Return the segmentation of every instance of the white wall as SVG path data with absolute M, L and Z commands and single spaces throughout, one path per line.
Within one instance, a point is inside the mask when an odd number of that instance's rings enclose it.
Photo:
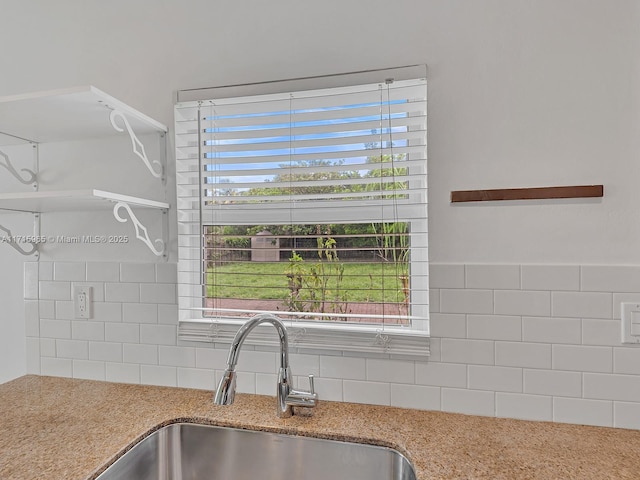
M 636 86 L 640 83 L 640 4 L 634 0 L 606 2 L 599 0 L 430 0 L 370 1 L 366 3 L 335 0 L 311 3 L 294 0 L 227 2 L 200 0 L 33 1 L 1 0 L 4 23 L 0 36 L 3 51 L 0 95 L 91 83 L 167 124 L 171 124 L 173 92 L 180 89 L 271 80 L 422 63 L 429 65 L 430 244 L 433 260 L 459 262 L 514 262 L 640 263 L 640 223 L 638 215 L 640 164 L 637 160 L 640 101 Z M 449 191 L 458 189 L 604 183 L 604 200 L 496 205 L 450 206 Z
M 91 83 L 164 123 L 171 124 L 174 92 L 181 89 L 299 77 L 425 63 L 429 66 L 429 221 L 431 261 L 444 264 L 640 265 L 639 171 L 640 75 L 640 4 L 634 0 L 422 0 L 376 1 L 362 2 L 335 0 L 311 3 L 294 0 L 229 2 L 202 0 L 33 1 L 0 0 L 3 22 L 0 45 L 4 45 L 0 95 Z M 589 184 L 605 185 L 605 198 L 598 200 L 519 202 L 454 206 L 449 203 L 449 191 L 462 189 Z M 19 302 L 2 292 L 2 306 Z M 474 312 L 454 312 L 464 316 L 465 324 Z M 453 342 L 443 342 L 441 348 L 450 348 Z M 0 263 L 7 254 L 0 249 Z
M 23 287 L 24 283 L 23 264 L 26 258 L 6 244 L 0 244 L 2 251 L 0 259 L 0 374 L 0 383 L 13 379 L 26 373 L 25 332 L 23 298 Z M 7 214 L 0 221 L 0 225 L 10 228 L 15 235 L 33 235 L 33 220 L 30 216 Z M 6 237 L 5 231 L 0 231 L 0 237 Z M 34 281 L 35 277 L 27 280 Z

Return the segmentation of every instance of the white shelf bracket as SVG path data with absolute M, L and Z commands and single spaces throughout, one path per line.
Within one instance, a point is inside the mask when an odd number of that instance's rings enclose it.
M 150 161 L 148 158 L 143 144 L 137 137 L 124 113 L 119 110 L 115 109 L 110 112 L 110 120 L 113 127 L 117 132 L 124 132 L 126 128 L 131 140 L 133 153 L 141 159 L 152 175 L 157 178 L 162 178 L 163 174 L 163 167 L 161 162 L 157 160 Z M 123 123 L 125 128 L 120 127 L 117 122 L 118 117 Z
M 0 150 L 0 166 L 5 168 L 21 183 L 27 185 L 36 183 L 36 173 L 31 170 L 24 168 L 20 170 L 26 173 L 27 178 L 26 179 L 16 170 L 12 164 L 8 155 Z
M 117 202 L 114 207 L 113 212 L 115 219 L 123 224 L 129 219 L 120 216 L 119 209 L 125 209 L 134 225 L 136 236 L 136 238 L 140 240 L 157 256 L 163 256 L 165 249 L 165 242 L 161 239 L 156 239 L 153 243 L 150 238 L 147 229 L 137 218 L 128 204 L 124 202 Z M 158 245 L 158 249 L 154 244 Z
M 0 226 L 0 230 L 6 233 L 6 237 L 3 237 L 1 243 L 4 243 L 12 247 L 22 255 L 29 256 L 37 253 L 37 244 L 30 242 L 31 249 L 27 250 L 20 245 L 20 243 L 16 242 L 16 238 L 9 229 L 1 225 Z

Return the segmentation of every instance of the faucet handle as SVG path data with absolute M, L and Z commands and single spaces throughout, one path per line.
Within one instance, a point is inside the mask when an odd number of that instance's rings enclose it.
M 318 396 L 315 392 L 314 379 L 314 375 L 308 375 L 310 391 L 300 390 L 291 390 L 285 399 L 286 404 L 291 406 L 294 414 L 302 416 L 313 416 L 313 407 L 317 407 L 318 401 Z
M 300 390 L 291 390 L 287 396 L 285 401 L 287 405 L 290 405 L 297 408 L 296 414 L 302 414 L 306 416 L 312 415 L 308 409 L 315 407 L 318 402 L 318 396 L 315 392 L 314 379 L 314 375 L 308 375 L 310 388 L 310 391 Z

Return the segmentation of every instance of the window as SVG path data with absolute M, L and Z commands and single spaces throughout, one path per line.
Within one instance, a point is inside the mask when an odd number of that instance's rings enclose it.
M 180 337 L 185 340 L 230 341 L 241 323 L 258 312 L 271 311 L 287 322 L 293 347 L 416 355 L 428 354 L 428 283 L 426 175 L 426 79 L 384 80 L 380 82 L 327 88 L 200 100 L 175 105 L 178 191 Z M 266 346 L 275 340 L 268 329 L 246 342 Z

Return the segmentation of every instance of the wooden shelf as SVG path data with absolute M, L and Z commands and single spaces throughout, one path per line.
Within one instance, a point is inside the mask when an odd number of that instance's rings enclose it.
M 603 197 L 604 191 L 603 185 L 583 185 L 579 186 L 568 186 L 546 187 L 503 189 L 451 191 L 451 203 L 468 202 L 491 201 L 522 200 L 549 199 L 576 198 L 580 198 Z
M 132 207 L 158 209 L 169 209 L 168 203 L 99 190 L 88 189 L 85 190 L 47 191 L 0 194 L 0 210 L 6 210 L 37 213 L 46 212 L 63 212 L 76 211 L 107 210 L 113 207 L 116 202 L 125 202 Z

